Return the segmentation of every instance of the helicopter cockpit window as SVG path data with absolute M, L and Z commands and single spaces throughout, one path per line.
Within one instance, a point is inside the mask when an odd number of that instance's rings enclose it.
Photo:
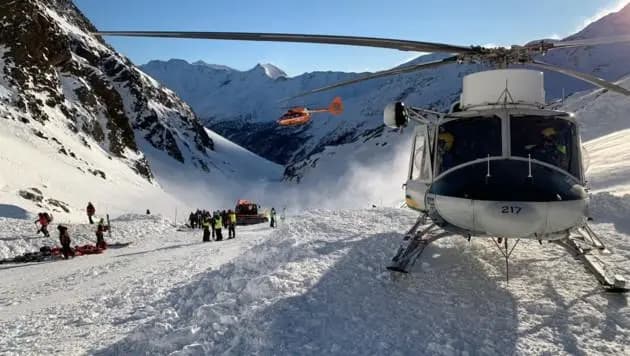
M 498 116 L 488 117 L 464 118 L 447 122 L 439 127 L 437 141 L 437 155 L 436 170 L 437 174 L 441 173 L 458 165 L 482 158 L 498 156 L 502 156 L 501 121 Z
M 561 118 L 553 117 L 527 116 L 512 116 L 510 124 L 511 126 L 511 147 L 512 155 L 526 158 L 531 157 L 533 159 L 548 163 L 567 171 L 575 176 L 579 176 L 579 159 L 576 145 L 577 141 L 576 125 L 570 121 Z

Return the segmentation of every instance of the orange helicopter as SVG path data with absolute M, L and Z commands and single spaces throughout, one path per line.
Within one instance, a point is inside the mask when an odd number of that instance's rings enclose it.
M 343 105 L 342 101 L 340 97 L 335 97 L 328 107 L 329 108 L 315 109 L 308 109 L 305 107 L 295 107 L 291 108 L 276 121 L 281 126 L 294 126 L 303 125 L 310 122 L 313 113 L 329 112 L 333 115 L 340 115 L 343 111 Z

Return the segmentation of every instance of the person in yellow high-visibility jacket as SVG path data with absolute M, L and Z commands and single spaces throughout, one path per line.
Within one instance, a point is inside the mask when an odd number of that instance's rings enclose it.
M 228 235 L 229 233 L 228 239 L 232 239 L 235 238 L 235 229 L 237 218 L 236 219 L 236 214 L 232 210 L 228 210 Z
M 210 242 L 210 230 L 211 222 L 209 217 L 207 216 L 205 216 L 202 221 L 203 235 L 203 242 Z
M 216 236 L 216 241 L 222 241 L 222 233 L 223 223 L 221 215 L 217 212 L 215 216 L 214 217 L 214 228 Z

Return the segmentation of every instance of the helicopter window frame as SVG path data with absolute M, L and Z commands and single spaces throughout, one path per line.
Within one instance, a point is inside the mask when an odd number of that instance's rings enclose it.
M 433 150 L 432 143 L 433 131 L 435 130 L 434 126 L 425 125 L 421 125 L 416 128 L 413 139 L 411 156 L 410 161 L 410 167 L 408 179 L 413 180 L 419 180 L 425 182 L 431 182 L 433 177 L 432 173 L 433 169 Z
M 583 180 L 583 173 L 581 148 L 581 144 L 578 125 L 570 115 L 557 113 L 559 114 L 553 115 L 513 114 L 509 115 L 510 139 L 509 145 L 510 151 L 510 155 L 511 159 L 530 160 L 551 167 L 564 173 L 568 174 L 581 181 Z M 566 156 L 563 162 L 560 157 L 553 158 L 542 151 L 537 152 L 536 147 L 541 146 L 543 142 L 540 137 L 542 129 L 553 128 L 560 133 L 553 135 L 561 137 L 552 142 L 567 151 L 564 155 Z M 534 131 L 539 135 L 530 135 L 523 139 L 524 133 L 528 124 L 532 127 L 536 127 Z M 525 144 L 527 139 L 530 144 Z M 530 123 L 535 120 L 534 124 Z
M 457 169 L 467 165 L 474 164 L 481 161 L 503 159 L 505 154 L 504 146 L 505 138 L 504 129 L 506 120 L 500 113 L 488 113 L 471 116 L 452 116 L 444 117 L 435 128 L 434 139 L 433 160 L 432 164 L 433 170 L 433 180 L 437 179 Z M 471 121 L 483 121 L 481 120 L 494 121 L 494 129 L 496 135 L 492 154 L 482 157 L 467 157 L 450 165 L 444 170 L 442 166 L 442 158 L 440 155 L 440 146 L 439 142 L 440 129 L 447 125 L 455 122 L 459 123 L 463 122 L 470 125 L 478 126 L 478 124 L 471 123 Z M 488 130 L 484 130 L 480 136 L 484 139 L 477 142 L 485 142 L 487 144 L 491 141 L 488 137 Z M 474 150 L 464 150 L 457 153 L 461 155 L 465 152 L 474 152 Z M 453 144 L 457 141 L 457 137 L 454 137 Z M 462 130 L 466 132 L 470 132 L 470 130 Z M 471 139 L 466 143 L 470 144 Z
M 424 139 L 421 165 L 419 175 L 419 179 L 422 181 L 431 181 L 433 177 L 433 152 L 434 150 L 432 145 L 434 134 L 434 127 L 426 126 Z

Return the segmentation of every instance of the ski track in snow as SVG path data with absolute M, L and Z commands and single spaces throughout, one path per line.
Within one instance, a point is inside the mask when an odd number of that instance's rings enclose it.
M 578 262 L 554 245 L 522 241 L 511 260 L 509 285 L 505 280 L 504 261 L 490 240 L 476 239 L 469 243 L 460 237 L 445 239 L 428 248 L 409 275 L 394 277 L 384 269 L 403 236 L 399 233 L 411 225 L 416 215 L 404 210 L 383 208 L 364 210 L 315 210 L 288 217 L 275 232 L 262 225 L 248 228 L 234 241 L 196 245 L 200 233 L 174 233 L 158 221 L 151 223 L 163 229 L 159 241 L 145 235 L 136 247 L 54 264 L 55 270 L 42 265 L 14 269 L 20 273 L 2 276 L 3 296 L 14 287 L 15 291 L 2 301 L 0 348 L 16 354 L 38 354 L 62 351 L 67 354 L 132 355 L 271 354 L 407 355 L 412 354 L 470 355 L 551 354 L 629 354 L 630 314 L 627 296 L 605 293 Z M 603 257 L 630 273 L 630 247 L 627 236 L 618 231 L 615 224 L 598 220 L 595 229 L 604 235 L 614 254 Z M 599 207 L 614 206 L 630 213 L 630 206 L 612 202 L 613 196 L 599 197 Z M 143 225 L 147 222 L 129 221 L 130 226 Z M 40 289 L 41 296 L 24 297 Z M 59 336 L 60 328 L 68 337 Z M 55 282 L 43 283 L 36 278 Z
M 178 232 L 167 221 L 154 217 L 131 216 L 112 221 L 114 231 L 110 241 L 134 241 L 131 246 L 119 249 L 110 249 L 99 255 L 81 256 L 68 261 L 0 265 L 0 353 L 12 355 L 36 354 L 83 354 L 97 348 L 105 346 L 123 336 L 148 318 L 154 317 L 162 311 L 151 306 L 167 294 L 170 289 L 194 280 L 198 273 L 214 268 L 227 261 L 268 233 L 259 226 L 240 228 L 237 240 L 205 244 L 201 243 L 201 231 L 187 232 Z M 32 234 L 33 228 L 28 222 L 16 220 L 3 220 L 0 224 L 3 228 L 8 225 L 14 226 L 14 230 L 22 230 L 23 235 Z M 93 229 L 94 225 L 71 226 L 71 234 L 73 238 Z M 53 241 L 37 238 L 37 247 L 46 244 L 51 245 Z M 87 243 L 80 237 L 73 240 L 73 245 Z M 16 242 L 4 239 L 0 243 L 5 245 Z

